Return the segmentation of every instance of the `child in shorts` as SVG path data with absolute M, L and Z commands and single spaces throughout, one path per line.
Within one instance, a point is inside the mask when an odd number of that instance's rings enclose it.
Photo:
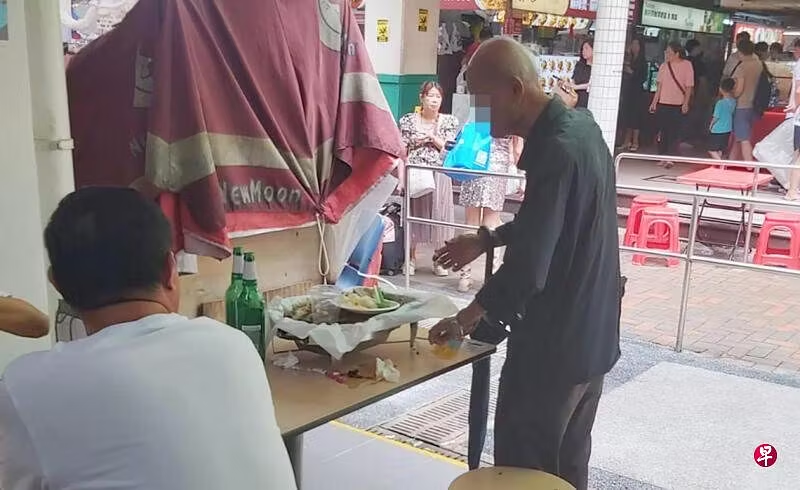
M 712 119 L 710 125 L 710 133 L 707 148 L 709 155 L 715 159 L 722 159 L 723 154 L 728 150 L 733 124 L 733 117 L 736 106 L 736 100 L 732 94 L 736 82 L 731 78 L 726 78 L 721 81 L 719 92 L 720 97 L 717 101 L 714 108 Z

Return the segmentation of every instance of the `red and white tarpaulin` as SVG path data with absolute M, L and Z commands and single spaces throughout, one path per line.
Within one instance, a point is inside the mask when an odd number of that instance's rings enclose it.
M 373 70 L 349 0 L 141 0 L 114 30 L 95 41 L 70 60 L 67 72 L 71 123 L 76 146 L 74 157 L 76 185 L 128 185 L 143 176 L 163 192 L 159 198 L 163 209 L 174 222 L 176 249 L 222 258 L 229 253 L 228 232 L 285 228 L 305 225 L 320 219 L 334 224 L 392 169 L 395 159 L 404 153 L 398 129 Z

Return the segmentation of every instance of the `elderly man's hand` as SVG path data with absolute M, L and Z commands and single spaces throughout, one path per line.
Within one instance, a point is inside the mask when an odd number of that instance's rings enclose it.
M 478 234 L 464 234 L 456 237 L 450 241 L 446 242 L 445 246 L 436 251 L 434 255 L 434 263 L 439 265 L 447 269 L 452 269 L 455 271 L 459 271 L 477 259 L 481 254 L 485 252 L 483 244 Z
M 460 340 L 474 331 L 480 319 L 485 312 L 478 303 L 473 301 L 470 305 L 460 311 L 456 316 L 443 319 L 430 329 L 428 339 L 431 344 L 444 344 L 451 340 Z

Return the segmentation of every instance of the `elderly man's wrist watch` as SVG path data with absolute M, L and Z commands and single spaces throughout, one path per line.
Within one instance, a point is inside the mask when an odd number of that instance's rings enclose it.
M 497 238 L 496 233 L 485 226 L 481 226 L 478 230 L 477 234 L 484 252 L 487 252 L 492 249 L 496 247 Z

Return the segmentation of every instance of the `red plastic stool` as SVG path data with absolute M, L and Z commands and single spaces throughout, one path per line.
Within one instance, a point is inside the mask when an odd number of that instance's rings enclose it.
M 629 214 L 626 223 L 626 229 L 623 242 L 625 246 L 634 246 L 639 232 L 641 222 L 642 212 L 645 208 L 652 207 L 663 207 L 667 205 L 668 201 L 667 197 L 659 195 L 639 195 L 634 198 L 631 205 Z M 665 233 L 663 227 L 660 227 L 660 232 Z
M 680 228 L 678 210 L 665 206 L 663 207 L 648 207 L 643 210 L 639 232 L 635 245 L 638 248 L 656 250 L 663 250 L 680 253 L 679 234 Z M 642 254 L 634 254 L 632 263 L 643 266 L 648 258 L 653 259 Z M 675 258 L 666 258 L 667 266 L 671 267 L 679 265 L 679 260 Z
M 767 213 L 759 234 L 757 247 L 753 262 L 760 265 L 782 266 L 792 269 L 800 269 L 800 214 L 786 213 Z M 789 248 L 770 248 L 769 243 L 771 235 L 774 230 L 787 230 L 790 234 Z

